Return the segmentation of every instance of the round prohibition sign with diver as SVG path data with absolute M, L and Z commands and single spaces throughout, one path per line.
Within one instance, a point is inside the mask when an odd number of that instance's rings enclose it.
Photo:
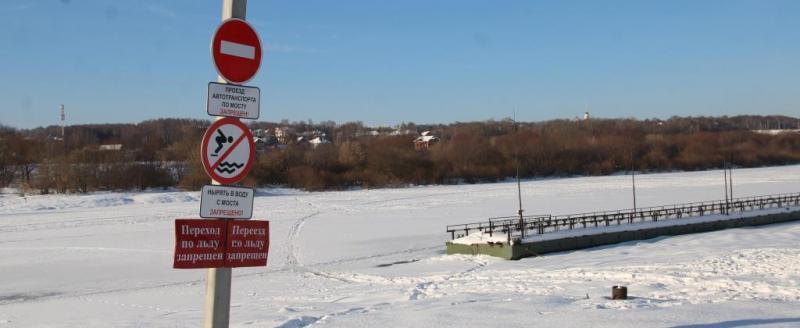
M 227 117 L 213 122 L 204 134 L 201 146 L 201 160 L 206 173 L 214 180 L 222 184 L 234 184 L 246 177 L 252 167 L 255 157 L 255 147 L 252 135 L 249 130 L 239 119 Z

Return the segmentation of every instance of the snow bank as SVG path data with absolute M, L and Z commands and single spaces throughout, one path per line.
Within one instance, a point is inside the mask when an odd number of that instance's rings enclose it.
M 494 243 L 503 243 L 507 242 L 507 235 L 500 233 L 494 233 L 492 237 L 487 233 L 479 231 L 475 231 L 469 235 L 459 238 L 453 240 L 450 242 L 455 244 L 470 245 L 481 244 Z

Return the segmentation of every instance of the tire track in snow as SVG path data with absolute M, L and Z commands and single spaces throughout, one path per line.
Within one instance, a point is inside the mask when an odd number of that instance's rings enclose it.
M 321 214 L 320 208 L 312 203 L 303 201 L 295 197 L 298 202 L 304 203 L 317 211 L 302 217 L 295 221 L 289 230 L 287 241 L 287 265 L 279 269 L 268 269 L 262 272 L 234 275 L 238 277 L 262 277 L 270 274 L 293 271 L 305 271 L 314 276 L 341 281 L 348 283 L 358 283 L 341 277 L 337 277 L 337 274 L 313 269 L 327 266 L 373 260 L 385 257 L 429 251 L 443 248 L 438 245 L 406 249 L 363 256 L 347 258 L 305 265 L 300 260 L 300 253 L 299 238 L 302 229 L 308 220 Z M 36 230 L 40 229 L 71 228 L 107 225 L 118 223 L 129 224 L 148 223 L 174 219 L 175 215 L 184 215 L 186 211 L 175 211 L 177 212 L 150 217 L 143 217 L 136 215 L 126 215 L 102 218 L 78 219 L 65 221 L 33 223 L 17 225 L 0 226 L 0 232 L 12 232 Z M 41 302 L 60 299 L 80 298 L 120 293 L 139 292 L 164 288 L 170 288 L 183 285 L 195 285 L 204 283 L 206 279 L 199 279 L 149 285 L 130 288 L 118 288 L 72 293 L 55 293 L 33 298 L 23 298 L 4 301 L 2 305 Z
M 319 270 L 315 270 L 315 268 L 340 264 L 366 261 L 384 257 L 405 254 L 409 254 L 437 249 L 441 249 L 441 246 L 429 246 L 382 253 L 371 255 L 341 259 L 305 265 L 300 261 L 300 254 L 299 239 L 300 233 L 303 227 L 310 218 L 317 216 L 322 213 L 319 206 L 307 201 L 303 201 L 298 197 L 294 197 L 297 202 L 304 203 L 317 211 L 314 213 L 301 217 L 290 227 L 287 238 L 287 252 L 286 265 L 285 269 L 305 272 L 315 277 L 334 280 L 350 284 L 358 282 L 342 276 L 336 273 Z M 268 273 L 261 273 L 263 275 Z
M 469 261 L 477 264 L 464 270 L 445 275 L 440 275 L 426 276 L 387 277 L 377 274 L 363 274 L 356 271 L 336 272 L 329 272 L 317 270 L 312 270 L 310 265 L 306 271 L 308 276 L 332 280 L 348 284 L 370 286 L 374 285 L 399 287 L 410 286 L 410 295 L 407 299 L 411 301 L 424 298 L 426 295 L 425 290 L 432 286 L 439 284 L 443 284 L 453 279 L 461 279 L 478 270 L 487 266 L 491 262 L 484 259 L 469 259 Z
M 368 281 L 358 279 L 359 274 L 352 272 L 345 273 L 317 270 L 310 270 L 310 268 L 315 268 L 357 262 L 372 260 L 384 257 L 408 254 L 412 254 L 437 249 L 441 249 L 441 246 L 437 246 L 421 247 L 383 253 L 365 256 L 349 258 L 317 263 L 306 266 L 308 273 L 316 277 L 338 281 L 350 284 L 364 283 Z M 390 280 L 381 277 L 380 281 Z M 375 281 L 370 280 L 369 283 L 373 283 Z
M 453 274 L 446 276 L 443 278 L 429 281 L 417 284 L 411 291 L 409 297 L 409 301 L 415 301 L 424 298 L 427 294 L 424 292 L 431 286 L 439 283 L 443 283 L 455 278 L 461 278 L 466 276 L 488 265 L 488 261 L 481 261 L 481 259 L 476 258 L 471 260 L 477 264 L 477 265 L 470 268 L 466 270 Z
M 78 299 L 88 303 L 94 303 L 110 305 L 121 307 L 134 309 L 141 310 L 147 310 L 159 313 L 163 315 L 168 315 L 173 314 L 181 312 L 179 311 L 164 307 L 156 306 L 152 305 L 140 304 L 137 302 L 123 302 L 115 300 L 110 300 L 96 299 L 89 297 L 78 297 Z
M 295 222 L 291 227 L 288 234 L 287 241 L 287 253 L 286 266 L 290 268 L 295 269 L 302 267 L 302 265 L 299 260 L 299 256 L 300 248 L 298 242 L 299 235 L 302 228 L 306 221 L 311 218 L 320 214 L 321 212 L 318 211 L 309 215 L 302 217 Z
M 50 246 L 46 247 L 42 246 L 43 247 L 10 247 L 0 248 L 0 251 L 50 251 L 55 250 L 59 251 L 86 252 L 90 251 L 122 253 L 147 253 L 168 254 L 172 254 L 172 250 L 144 249 L 123 248 L 107 247 L 89 247 L 67 246 Z
M 364 256 L 347 258 L 336 260 L 321 262 L 313 264 L 313 266 L 326 266 L 370 260 L 390 256 L 408 254 L 412 254 L 421 252 L 434 250 L 443 248 L 439 243 L 434 246 L 428 246 L 424 247 L 412 248 L 396 251 L 387 252 Z
M 287 254 L 286 263 L 286 267 L 294 271 L 295 271 L 303 266 L 299 259 L 300 248 L 298 239 L 302 228 L 309 219 L 322 213 L 319 207 L 310 202 L 301 201 L 299 197 L 295 196 L 294 199 L 298 202 L 307 204 L 311 208 L 315 210 L 315 212 L 297 219 L 293 225 L 290 228 L 287 236 L 286 247 Z
M 173 220 L 178 216 L 186 215 L 186 211 L 180 211 L 148 217 L 144 217 L 140 215 L 127 215 L 108 217 L 97 217 L 89 219 L 78 219 L 42 222 L 13 225 L 0 226 L 0 233 L 18 232 L 46 230 L 54 230 L 69 228 L 80 228 L 107 225 L 120 224 L 137 224 L 159 222 Z
M 499 187 L 495 188 L 491 188 L 471 190 L 461 191 L 448 191 L 421 195 L 401 197 L 395 198 L 374 200 L 361 203 L 364 205 L 369 205 L 389 203 L 399 201 L 411 200 L 420 199 L 428 199 L 432 197 L 441 196 L 459 196 L 467 194 L 471 194 L 491 192 L 500 191 L 508 189 L 504 187 Z
M 198 279 L 156 284 L 127 288 L 117 288 L 74 293 L 48 293 L 32 297 L 21 297 L 11 300 L 4 300 L 0 301 L 0 305 L 44 302 L 51 300 L 77 298 L 120 293 L 139 292 L 164 288 L 170 288 L 180 286 L 187 286 L 204 285 L 206 282 L 206 278 Z M 368 256 L 343 259 L 327 262 L 311 264 L 303 267 L 307 269 L 356 262 L 401 254 L 425 251 L 442 247 L 440 246 L 435 246 L 384 253 Z M 277 273 L 283 273 L 295 270 L 298 268 L 286 267 L 278 269 L 268 269 L 262 272 L 258 272 L 242 274 L 235 274 L 235 278 L 257 277 L 261 277 Z M 310 272 L 315 276 L 342 281 L 343 278 L 321 271 L 315 271 Z M 355 283 L 355 281 L 345 281 L 351 283 Z
M 97 296 L 118 293 L 146 291 L 162 288 L 166 288 L 178 286 L 193 286 L 205 283 L 206 279 L 191 280 L 158 284 L 147 286 L 98 290 L 86 292 L 69 293 L 55 292 L 51 292 L 27 295 L 21 295 L 12 299 L 2 301 L 2 297 L 0 297 L 0 305 L 4 305 L 30 303 L 38 303 L 53 300 L 77 298 L 84 298 L 90 296 Z
M 287 321 L 277 326 L 279 328 L 299 328 L 306 327 L 320 323 L 325 323 L 328 319 L 342 316 L 346 316 L 369 313 L 383 309 L 391 305 L 390 303 L 379 303 L 374 305 L 365 307 L 354 307 L 341 311 L 333 312 L 316 317 L 317 316 L 301 316 Z

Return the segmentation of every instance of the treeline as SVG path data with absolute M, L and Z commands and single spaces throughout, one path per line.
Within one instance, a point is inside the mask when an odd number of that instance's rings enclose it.
M 252 122 L 251 128 L 268 134 L 276 128 L 285 128 L 293 134 L 289 141 L 261 148 L 253 169 L 244 184 L 252 186 L 279 185 L 314 190 L 469 182 L 495 181 L 515 176 L 518 166 L 521 177 L 588 175 L 602 175 L 634 169 L 640 171 L 699 170 L 722 167 L 726 162 L 739 167 L 794 164 L 800 163 L 800 133 L 791 131 L 777 134 L 758 133 L 751 130 L 797 128 L 800 119 L 782 116 L 738 116 L 734 117 L 676 117 L 666 120 L 600 119 L 514 123 L 510 120 L 432 125 L 402 124 L 394 128 L 369 128 L 358 122 L 339 124 L 332 122 Z M 209 181 L 199 162 L 199 142 L 209 120 L 162 119 L 133 124 L 84 125 L 66 127 L 62 141 L 60 127 L 54 126 L 30 130 L 0 129 L 0 186 L 16 185 L 35 192 L 78 192 L 173 187 L 196 189 Z M 422 131 L 430 131 L 439 140 L 423 150 L 414 149 L 414 141 Z M 294 140 L 297 136 L 322 135 L 332 142 L 315 146 Z M 104 147 L 100 145 L 121 145 L 120 149 Z
M 27 130 L 18 130 L 0 126 L 0 187 L 14 185 L 26 190 L 45 194 L 53 192 L 86 192 L 98 190 L 121 190 L 175 187 L 187 176 L 190 152 L 195 148 L 209 122 L 200 120 L 165 119 L 142 122 L 138 124 L 111 124 L 66 126 L 62 134 L 62 128 L 57 126 Z M 123 145 L 120 149 L 102 149 L 100 145 Z

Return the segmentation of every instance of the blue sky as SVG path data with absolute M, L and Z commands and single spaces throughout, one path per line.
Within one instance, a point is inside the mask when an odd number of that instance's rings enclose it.
M 280 1 L 250 0 L 247 15 L 267 49 L 258 75 L 248 84 L 262 88 L 261 120 L 362 121 L 371 125 L 393 125 L 403 122 L 425 123 L 500 119 L 516 113 L 519 120 L 541 120 L 579 116 L 588 107 L 593 116 L 645 118 L 696 115 L 776 114 L 800 116 L 800 1 L 695 1 L 469 1 Z M 221 1 L 2 0 L 0 7 L 0 72 L 0 125 L 27 128 L 58 123 L 58 104 L 66 104 L 68 124 L 133 122 L 164 117 L 205 118 L 206 83 L 217 79 L 209 52 L 210 39 L 220 20 Z

